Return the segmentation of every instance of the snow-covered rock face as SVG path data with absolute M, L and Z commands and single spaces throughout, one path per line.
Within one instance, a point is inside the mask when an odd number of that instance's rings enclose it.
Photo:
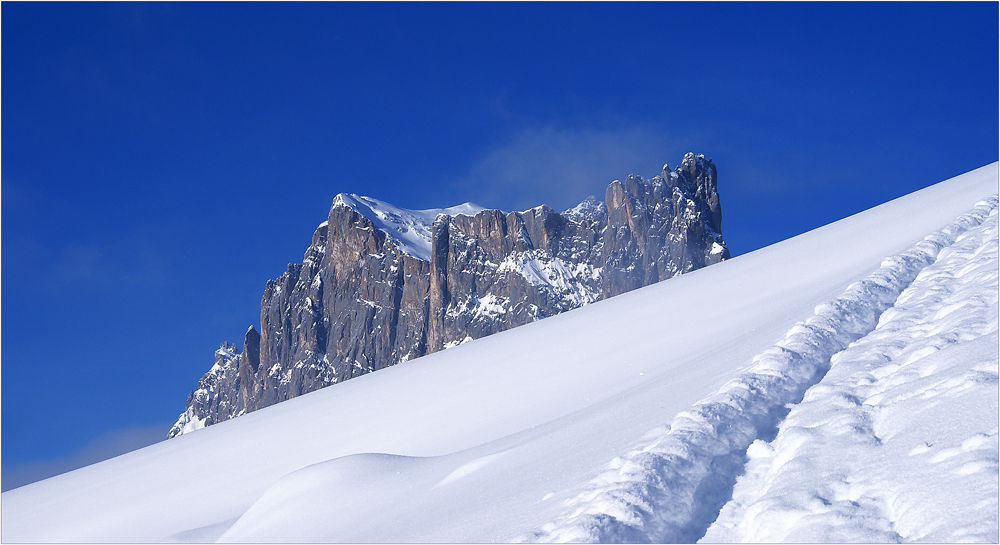
M 399 208 L 379 200 L 353 194 L 338 194 L 333 201 L 333 207 L 343 206 L 351 209 L 365 217 L 378 229 L 386 234 L 397 248 L 408 255 L 429 262 L 431 255 L 431 226 L 438 215 L 442 214 L 450 216 L 461 215 L 474 216 L 485 208 L 469 202 L 449 208 L 420 210 L 410 210 Z
M 260 334 L 249 330 L 243 351 L 223 360 L 202 377 L 168 437 L 179 435 L 366 373 L 570 310 L 727 259 L 729 254 L 721 235 L 721 212 L 716 186 L 716 168 L 710 159 L 689 153 L 678 168 L 647 180 L 635 175 L 609 185 L 603 203 L 592 196 L 561 214 L 544 205 L 521 212 L 492 211 L 471 203 L 440 209 L 406 210 L 376 199 L 343 193 L 334 198 L 327 220 L 319 225 L 301 264 L 290 264 L 285 275 L 267 283 L 262 301 Z

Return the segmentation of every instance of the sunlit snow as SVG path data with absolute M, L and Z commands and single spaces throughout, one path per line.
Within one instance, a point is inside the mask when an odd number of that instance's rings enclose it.
M 998 244 L 996 202 L 984 223 L 968 230 L 938 253 L 936 262 L 926 267 L 880 318 L 877 329 L 833 357 L 829 373 L 789 412 L 773 442 L 756 441 L 748 452 L 749 464 L 736 486 L 734 497 L 705 537 L 709 541 L 809 541 L 820 535 L 829 541 L 872 541 L 989 542 L 997 541 L 998 477 L 997 443 L 998 279 Z
M 334 198 L 333 206 L 348 206 L 369 220 L 379 229 L 386 232 L 395 245 L 408 255 L 426 261 L 431 258 L 431 227 L 436 217 L 440 214 L 451 215 L 466 215 L 473 216 L 486 208 L 468 202 L 448 208 L 420 210 L 409 210 L 396 207 L 388 203 L 368 197 L 341 193 Z
M 79 470 L 3 493 L 3 541 L 288 541 L 395 542 L 759 540 L 828 541 L 994 541 L 998 540 L 997 346 L 997 163 L 774 245 L 694 272 L 336 385 Z M 469 301 L 487 311 L 493 301 Z

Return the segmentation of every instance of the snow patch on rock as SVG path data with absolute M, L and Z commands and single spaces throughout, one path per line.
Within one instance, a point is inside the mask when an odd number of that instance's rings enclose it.
M 600 300 L 600 294 L 598 290 L 590 288 L 584 280 L 597 280 L 600 276 L 600 270 L 587 263 L 569 264 L 560 259 L 532 250 L 522 252 L 513 252 L 498 266 L 498 273 L 510 273 L 519 274 L 532 285 L 545 289 L 558 300 L 564 301 L 569 308 L 575 308 Z
M 419 210 L 410 210 L 397 207 L 380 200 L 354 194 L 341 193 L 336 196 L 333 202 L 334 207 L 345 206 L 354 210 L 369 220 L 379 229 L 385 232 L 396 246 L 405 253 L 418 259 L 429 261 L 431 256 L 431 226 L 438 215 L 443 214 L 451 216 L 460 215 L 474 216 L 485 208 L 470 202 L 447 208 Z

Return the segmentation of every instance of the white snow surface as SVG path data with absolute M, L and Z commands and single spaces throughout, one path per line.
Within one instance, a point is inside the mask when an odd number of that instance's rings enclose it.
M 794 238 L 673 279 L 339 384 L 94 465 L 3 493 L 2 541 L 267 541 L 412 542 L 559 541 L 780 540 L 997 541 L 997 167 L 995 163 Z
M 340 205 L 351 208 L 369 220 L 379 229 L 385 232 L 399 249 L 411 256 L 426 261 L 431 258 L 431 226 L 438 215 L 443 214 L 451 216 L 460 215 L 474 216 L 485 208 L 473 203 L 468 202 L 448 208 L 420 210 L 403 209 L 373 198 L 351 194 L 341 193 L 334 198 L 333 207 Z
M 996 202 L 993 198 L 991 213 L 980 226 L 969 230 L 939 252 L 936 262 L 924 269 L 881 318 L 875 330 L 832 357 L 830 372 L 789 412 L 773 442 L 755 441 L 748 452 L 750 461 L 736 486 L 734 497 L 705 536 L 705 541 L 811 541 L 818 535 L 835 542 L 996 542 L 998 534 L 998 431 L 997 392 L 998 370 L 998 247 Z M 925 247 L 931 253 L 950 236 Z

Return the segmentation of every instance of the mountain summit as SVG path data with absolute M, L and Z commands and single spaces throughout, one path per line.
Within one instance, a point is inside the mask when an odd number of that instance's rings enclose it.
M 593 196 L 561 214 L 544 205 L 521 212 L 504 212 L 467 203 L 450 208 L 412 211 L 351 193 L 335 196 L 328 218 L 317 227 L 301 264 L 289 264 L 286 273 L 266 284 L 261 304 L 261 333 L 249 327 L 241 350 L 226 342 L 215 352 L 215 364 L 200 380 L 168 437 L 173 437 L 374 371 L 601 300 L 727 259 L 730 255 L 721 234 L 721 209 L 716 185 L 717 172 L 712 160 L 689 152 L 674 171 L 665 165 L 660 175 L 649 180 L 633 175 L 608 185 L 603 203 Z

